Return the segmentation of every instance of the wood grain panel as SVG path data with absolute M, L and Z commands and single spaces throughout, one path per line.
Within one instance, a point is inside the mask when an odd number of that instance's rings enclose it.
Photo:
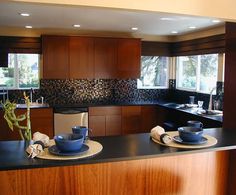
M 141 131 L 144 132 L 150 132 L 151 129 L 157 125 L 158 118 L 159 116 L 157 111 L 157 107 L 155 106 L 142 106 L 141 110 L 142 126 Z
M 142 132 L 142 127 L 141 106 L 122 106 L 122 133 L 123 135 L 135 133 L 139 133 Z
M 70 166 L 32 169 L 22 170 L 0 171 L 0 184 L 1 194 L 16 195 L 27 195 L 58 194 L 95 195 L 99 194 L 104 195 L 108 195 L 112 194 L 117 195 L 128 195 L 132 194 L 139 195 L 191 195 L 225 195 L 227 171 L 228 155 L 228 151 L 200 153 L 146 159 L 106 163 L 102 163 L 86 165 Z M 38 181 L 36 186 L 35 181 Z
M 139 39 L 119 39 L 118 44 L 118 78 L 139 78 L 141 69 L 140 70 L 141 56 L 141 40 Z
M 121 115 L 109 115 L 107 116 L 106 117 L 106 134 L 107 136 L 112 135 L 121 135 Z
M 103 107 L 89 107 L 89 115 L 93 116 L 106 115 L 120 115 L 121 113 L 121 107 L 119 106 L 105 106 Z
M 43 51 L 43 78 L 46 79 L 68 79 L 69 77 L 69 37 L 63 36 L 43 36 L 43 45 L 42 43 Z
M 91 135 L 92 137 L 97 136 L 105 136 L 106 131 L 106 127 L 105 125 L 106 121 L 106 117 L 104 116 L 89 116 L 89 127 L 92 131 Z
M 76 79 L 80 78 L 84 79 L 89 78 L 94 78 L 94 43 L 93 38 L 83 37 L 69 37 L 69 53 L 70 75 L 70 79 Z
M 231 131 L 235 134 L 236 125 L 235 121 L 236 109 L 235 110 L 236 103 L 235 98 L 236 100 L 236 76 L 235 78 L 236 72 L 236 68 L 235 64 L 236 60 L 236 23 L 233 23 L 227 22 L 225 26 L 226 30 L 226 42 L 225 63 L 225 72 L 224 93 L 224 107 L 223 109 L 224 113 L 223 122 L 223 126 L 224 130 Z M 235 166 L 236 162 L 236 152 L 235 150 L 230 152 L 229 177 L 228 180 L 228 192 L 227 194 L 231 195 L 235 195 L 236 193 L 236 187 L 235 189 L 236 184 L 235 180 L 236 176 L 236 170 Z
M 116 78 L 117 72 L 117 39 L 111 38 L 94 38 L 94 53 L 95 73 L 95 78 Z

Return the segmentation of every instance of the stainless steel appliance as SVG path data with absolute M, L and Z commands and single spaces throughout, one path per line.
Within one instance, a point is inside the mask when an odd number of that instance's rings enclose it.
M 84 126 L 88 127 L 88 108 L 81 107 L 83 108 L 78 107 L 74 108 L 63 107 L 61 108 L 55 108 L 54 111 L 54 131 L 55 135 L 62 133 L 72 133 L 72 127 L 75 126 Z

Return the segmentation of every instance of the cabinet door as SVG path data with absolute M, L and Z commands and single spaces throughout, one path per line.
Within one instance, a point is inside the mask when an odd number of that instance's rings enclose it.
M 91 135 L 92 137 L 101 136 L 105 136 L 106 128 L 105 130 L 106 126 L 105 123 L 106 121 L 105 116 L 89 116 L 89 128 L 92 130 Z
M 118 77 L 121 78 L 139 78 L 140 76 L 140 72 L 141 52 L 141 41 L 138 39 L 119 39 L 118 44 Z
M 155 106 L 142 106 L 141 110 L 142 122 L 142 132 L 150 132 L 150 131 L 153 127 L 157 126 L 158 117 L 157 114 L 157 107 Z
M 81 37 L 70 37 L 69 45 L 70 73 L 70 78 L 73 79 L 81 78 L 83 79 L 90 78 L 94 78 L 94 55 L 93 38 Z
M 140 133 L 142 131 L 141 114 L 141 106 L 122 106 L 122 134 L 127 134 Z
M 42 37 L 43 43 L 42 41 L 43 59 L 43 78 L 46 79 L 65 79 L 69 78 L 69 38 L 65 36 L 44 36 Z
M 119 106 L 105 106 L 103 107 L 90 107 L 89 110 L 89 128 L 93 129 L 92 130 L 92 136 L 114 135 L 121 135 L 121 107 Z
M 38 109 L 32 109 L 30 110 L 31 112 L 30 116 L 31 120 L 31 124 L 32 134 L 38 131 L 47 135 L 51 138 L 53 138 L 54 134 L 53 127 L 53 110 L 50 108 L 45 108 L 41 109 L 37 108 Z M 6 121 L 3 117 L 4 113 L 4 111 L 0 111 L 0 121 L 1 127 L 0 140 L 19 140 L 21 139 L 19 135 L 18 129 L 14 129 L 14 131 L 11 131 L 8 126 Z M 26 112 L 26 109 L 17 109 L 15 113 L 18 115 L 22 114 Z M 23 121 L 24 122 L 19 124 L 23 125 L 26 125 L 26 121 Z
M 107 136 L 114 135 L 121 135 L 122 131 L 121 126 L 121 115 L 109 115 L 111 116 L 106 116 L 106 134 Z
M 117 75 L 117 39 L 109 38 L 95 38 L 94 41 L 94 53 L 95 73 L 95 78 L 115 78 Z

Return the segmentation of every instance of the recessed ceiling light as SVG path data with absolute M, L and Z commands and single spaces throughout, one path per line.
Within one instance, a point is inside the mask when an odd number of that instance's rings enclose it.
M 25 28 L 30 29 L 33 27 L 29 25 L 26 25 Z
M 139 29 L 136 27 L 132 27 L 131 30 L 136 31 Z
M 74 24 L 73 27 L 78 28 L 81 26 L 78 24 Z
M 216 19 L 211 21 L 214 23 L 219 23 L 220 21 L 221 20 Z
M 171 21 L 175 19 L 173 18 L 167 17 L 164 17 L 160 18 L 160 20 L 169 21 Z
M 171 31 L 172 34 L 177 34 L 179 32 L 177 31 Z
M 187 28 L 192 29 L 196 29 L 196 26 L 190 26 Z
M 25 12 L 23 13 L 19 13 L 21 16 L 26 17 L 30 16 L 30 14 Z

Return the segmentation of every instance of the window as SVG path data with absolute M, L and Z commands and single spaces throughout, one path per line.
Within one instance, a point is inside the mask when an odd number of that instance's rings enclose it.
M 8 54 L 8 68 L 0 67 L 0 86 L 5 86 L 8 88 L 16 89 L 29 88 L 38 88 L 39 86 L 39 54 L 17 54 L 12 53 Z
M 167 88 L 168 80 L 168 57 L 158 56 L 142 56 L 141 59 L 141 76 L 137 83 L 138 83 L 138 88 L 148 89 L 159 88 Z
M 195 91 L 205 93 L 210 93 L 211 90 L 215 87 L 216 87 L 218 66 L 218 54 L 207 54 L 205 55 L 185 56 L 177 57 L 177 88 L 187 90 Z

